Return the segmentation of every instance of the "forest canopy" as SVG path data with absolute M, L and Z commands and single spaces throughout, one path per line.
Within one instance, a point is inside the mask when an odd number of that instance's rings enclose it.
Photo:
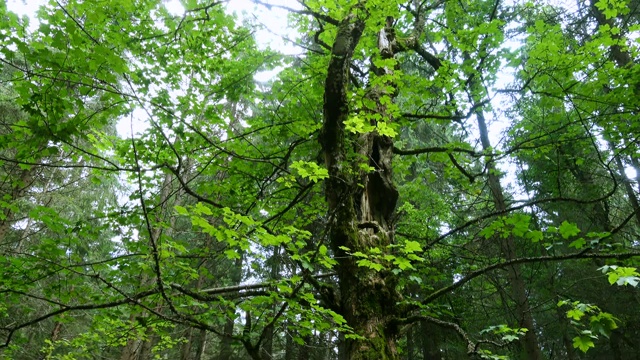
M 234 1 L 181 0 L 178 13 L 162 0 L 50 0 L 30 17 L 16 15 L 4 0 L 0 6 L 0 359 L 360 360 L 523 359 L 637 359 L 640 352 L 640 204 L 640 3 L 636 0 L 535 1 L 465 0 L 253 0 L 242 17 L 229 10 Z M 285 19 L 269 19 L 273 11 L 286 12 L 286 31 L 279 32 Z M 290 49 L 269 45 L 264 33 Z

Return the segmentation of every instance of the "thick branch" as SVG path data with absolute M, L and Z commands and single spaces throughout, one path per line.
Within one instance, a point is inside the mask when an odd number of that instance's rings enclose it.
M 34 325 L 47 319 L 70 311 L 91 310 L 111 308 L 127 304 L 131 302 L 139 300 L 154 294 L 158 293 L 158 289 L 152 289 L 154 290 L 145 291 L 125 299 L 111 302 L 95 304 L 89 304 L 73 306 L 65 306 L 33 319 L 16 326 L 0 328 L 0 330 L 9 332 L 8 333 L 4 344 L 0 344 L 0 349 L 7 347 L 10 343 L 12 338 L 16 331 L 29 326 Z
M 467 353 L 470 357 L 476 353 L 478 348 L 478 344 L 473 342 L 469 336 L 460 325 L 450 322 L 428 316 L 422 315 L 416 315 L 408 318 L 399 320 L 397 323 L 399 325 L 406 324 L 410 324 L 419 321 L 424 321 L 435 324 L 440 327 L 454 330 L 465 343 L 466 343 Z
M 483 156 L 487 154 L 479 153 L 473 150 L 461 148 L 453 147 L 455 148 L 445 147 L 432 147 L 416 149 L 406 150 L 395 147 L 393 149 L 393 153 L 397 155 L 416 155 L 428 153 L 450 153 L 455 152 L 466 153 L 472 156 L 477 157 Z
M 302 15 L 310 15 L 319 20 L 321 20 L 336 26 L 337 26 L 341 23 L 339 21 L 325 14 L 314 11 L 304 3 L 300 2 L 304 7 L 305 5 L 306 10 L 299 10 L 286 6 L 266 3 L 262 1 L 258 0 L 253 0 L 254 3 L 261 5 L 265 7 L 270 10 L 274 8 L 282 9 L 290 12 Z
M 402 117 L 412 119 L 426 119 L 447 120 L 451 120 L 456 121 L 465 120 L 469 118 L 474 114 L 476 110 L 485 105 L 491 102 L 490 98 L 482 101 L 478 102 L 472 106 L 466 114 L 462 115 L 451 115 L 429 114 L 418 114 L 406 113 L 402 115 Z
M 584 251 L 565 255 L 552 256 L 530 257 L 519 258 L 491 265 L 473 272 L 462 278 L 453 284 L 438 290 L 426 297 L 421 303 L 427 304 L 444 295 L 462 286 L 472 280 L 493 270 L 500 269 L 519 264 L 569 260 L 576 259 L 626 259 L 632 257 L 640 257 L 640 251 L 627 252 L 623 253 L 590 253 Z

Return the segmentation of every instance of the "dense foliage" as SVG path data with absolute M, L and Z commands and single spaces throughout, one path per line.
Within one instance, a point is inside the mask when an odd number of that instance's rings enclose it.
M 252 5 L 261 15 L 238 20 L 224 1 L 182 0 L 183 13 L 175 15 L 162 0 L 52 0 L 32 18 L 20 18 L 0 2 L 0 357 L 8 359 L 378 359 L 636 359 L 640 351 L 640 271 L 640 131 L 639 2 L 635 0 L 593 0 L 574 3 L 488 0 L 297 0 L 276 5 L 257 0 Z M 289 12 L 287 39 L 299 52 L 294 56 L 265 46 L 261 37 L 271 9 Z M 256 73 L 275 70 L 276 75 L 266 82 L 256 81 Z

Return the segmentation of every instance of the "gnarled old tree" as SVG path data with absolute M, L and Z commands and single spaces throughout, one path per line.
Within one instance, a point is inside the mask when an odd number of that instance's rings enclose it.
M 396 321 L 399 314 L 396 304 L 402 299 L 396 288 L 397 281 L 391 272 L 380 272 L 370 268 L 358 266 L 357 258 L 349 256 L 349 252 L 367 253 L 371 248 L 388 249 L 392 242 L 394 227 L 392 218 L 399 194 L 393 183 L 392 172 L 393 143 L 391 138 L 374 130 L 363 134 L 353 134 L 346 129 L 346 125 L 355 113 L 348 96 L 350 67 L 355 49 L 358 45 L 369 16 L 366 1 L 354 6 L 339 24 L 331 55 L 324 91 L 324 121 L 320 139 L 329 176 L 325 189 L 327 197 L 331 247 L 339 260 L 336 271 L 339 279 L 339 295 L 336 305 L 349 324 L 363 340 L 347 340 L 344 350 L 347 359 L 392 359 L 397 357 L 396 341 L 398 334 Z M 392 75 L 393 70 L 386 66 L 371 72 L 371 85 L 360 109 L 365 120 L 375 126 L 393 121 L 381 99 L 391 99 L 393 95 L 374 83 L 377 76 Z M 393 17 L 389 17 L 378 37 L 378 48 L 381 59 L 393 59 L 395 40 L 393 27 Z

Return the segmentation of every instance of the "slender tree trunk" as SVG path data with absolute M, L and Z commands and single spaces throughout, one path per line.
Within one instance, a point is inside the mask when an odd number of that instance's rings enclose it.
M 166 213 L 164 213 L 170 206 L 168 201 L 171 194 L 173 177 L 172 174 L 167 173 L 165 176 L 160 193 L 160 200 L 159 204 L 163 204 L 155 211 L 161 211 L 155 214 L 156 220 L 158 222 L 165 220 Z M 146 332 L 146 338 L 141 345 L 140 351 L 138 355 L 138 360 L 151 360 L 153 356 L 152 352 L 153 348 L 158 341 L 158 336 L 154 330 L 153 327 L 149 326 Z M 161 227 L 154 227 L 149 235 L 150 237 L 150 242 L 154 242 L 158 247 L 160 242 L 160 237 L 163 231 Z M 175 217 L 170 217 L 170 226 L 164 231 L 167 236 L 171 236 L 171 229 L 175 229 Z M 159 304 L 154 310 L 158 312 L 163 311 Z M 180 202 L 177 200 L 180 196 L 176 196 L 176 201 L 172 204 L 177 206 Z M 160 280 L 156 278 L 155 281 Z
M 516 314 L 518 317 L 518 326 L 527 330 L 522 340 L 522 344 L 526 354 L 526 359 L 531 360 L 541 360 L 543 357 L 538 342 L 533 319 L 526 290 L 525 281 L 521 273 L 520 266 L 513 265 L 506 268 L 508 279 L 516 309 Z M 494 202 L 497 211 L 502 212 L 507 210 L 504 194 L 495 166 L 492 161 L 487 164 L 488 176 L 488 183 Z M 488 135 L 488 131 L 483 111 L 476 111 L 476 115 L 478 123 L 483 150 L 488 151 L 492 149 Z M 516 246 L 515 239 L 511 235 L 500 241 L 501 250 L 505 260 L 509 261 L 517 258 Z
M 323 333 L 319 333 L 316 337 L 318 341 L 316 346 L 313 352 L 314 357 L 312 358 L 319 360 L 323 360 L 328 359 L 329 353 L 329 348 L 330 344 L 327 340 L 327 334 Z
M 202 329 L 198 332 L 198 335 L 196 339 L 196 350 L 194 358 L 194 360 L 202 360 L 203 358 L 206 347 L 207 331 Z
M 148 326 L 146 330 L 144 339 L 130 339 L 124 349 L 121 356 L 121 360 L 144 360 L 151 359 L 152 346 L 157 342 L 157 337 L 152 327 Z M 172 174 L 166 174 L 161 189 L 159 203 L 163 205 L 155 210 L 161 212 L 169 206 L 168 201 L 171 191 Z M 162 231 L 160 227 L 154 227 L 149 234 L 151 243 L 157 244 Z M 141 281 L 142 286 L 148 285 L 153 281 L 158 281 L 143 273 Z M 163 213 L 156 213 L 156 219 L 159 223 L 162 219 Z M 139 317 L 144 318 L 148 316 L 144 311 Z M 161 307 L 159 306 L 154 309 L 160 313 Z M 173 222 L 170 228 L 173 228 Z
M 339 333 L 338 336 L 338 360 L 346 360 L 347 356 L 346 345 L 345 337 L 343 333 Z
M 622 182 L 632 207 L 635 213 L 635 220 L 640 227 L 640 206 L 639 202 L 632 185 L 625 173 L 625 169 L 620 156 L 615 156 L 615 161 L 618 172 L 620 174 Z M 611 143 L 610 147 L 613 151 L 613 146 Z
M 11 203 L 22 197 L 25 192 L 31 185 L 33 181 L 33 173 L 35 166 L 29 170 L 21 170 L 17 180 L 8 193 L 10 197 L 7 201 Z M 9 229 L 10 229 L 13 221 L 14 215 L 10 208 L 4 208 L 0 217 L 0 239 L 5 239 Z M 14 184 L 14 182 L 10 182 L 8 183 Z
M 406 360 L 414 360 L 415 358 L 414 354 L 415 352 L 415 338 L 414 331 L 415 331 L 414 327 L 412 327 L 407 331 L 406 338 L 406 343 L 407 341 L 406 350 Z
M 123 349 L 119 360 L 135 360 L 140 347 L 141 342 L 138 338 L 128 339 L 127 343 Z M 132 314 L 129 319 L 129 322 L 133 322 L 136 317 Z
M 421 321 L 419 326 L 420 330 L 420 340 L 422 356 L 423 360 L 441 360 L 440 350 L 438 346 L 438 341 L 435 340 L 434 327 L 430 324 L 424 321 Z
M 192 327 L 188 327 L 190 328 L 185 329 L 184 334 L 185 341 L 181 347 L 180 356 L 180 360 L 189 360 L 191 356 L 191 350 L 193 343 L 193 333 L 194 329 Z
M 639 189 L 637 190 L 640 191 L 640 164 L 637 158 L 633 157 L 631 157 L 631 162 L 636 173 L 635 178 L 636 183 Z
M 310 352 L 310 347 L 309 347 L 312 341 L 312 340 L 311 336 L 305 336 L 303 340 L 304 340 L 304 344 L 299 346 L 298 347 L 298 355 L 297 360 L 309 360 L 311 359 Z
M 63 327 L 63 321 L 55 321 L 53 329 L 50 338 L 51 342 L 54 343 L 59 340 L 62 333 Z M 64 318 L 66 314 L 60 314 L 60 319 Z M 74 288 L 73 285 L 69 291 L 70 293 L 73 292 Z
M 221 360 L 229 360 L 233 354 L 232 343 L 233 337 L 232 339 L 235 322 L 235 318 L 228 318 L 225 324 L 224 329 L 224 334 L 226 335 L 221 338 L 221 342 L 219 354 L 217 358 Z M 235 260 L 233 272 L 231 276 L 232 284 L 237 285 L 241 283 L 242 277 L 242 269 L 243 257 L 242 255 Z
M 260 347 L 261 357 L 264 359 L 272 359 L 273 349 L 273 342 L 275 333 L 273 326 L 269 326 L 264 329 L 262 337 L 262 342 Z M 279 277 L 279 247 L 274 247 L 272 256 L 271 260 L 270 279 L 275 280 Z M 277 303 L 272 304 L 272 313 L 275 314 L 276 313 Z
M 289 333 L 288 329 L 285 335 L 286 339 L 285 340 L 285 349 L 284 360 L 294 360 L 295 353 L 294 352 L 296 347 L 294 343 L 292 334 Z M 292 328 L 291 327 L 288 323 L 286 329 Z
M 153 348 L 157 342 L 157 336 L 154 331 L 152 327 L 148 327 L 146 332 L 147 338 L 142 342 L 140 346 L 140 350 L 138 356 L 138 360 L 151 360 L 153 356 L 152 352 Z
M 572 340 L 569 335 L 568 331 L 569 323 L 565 313 L 562 311 L 560 307 L 556 307 L 556 314 L 558 318 L 558 323 L 561 324 L 562 336 L 563 343 L 567 356 L 567 360 L 579 360 L 574 348 Z
M 55 322 L 50 339 L 53 342 L 57 341 L 60 337 L 60 335 L 62 331 L 62 322 Z
M 201 343 L 201 337 L 202 330 L 206 335 L 206 331 L 201 329 L 196 336 L 196 329 L 192 327 L 188 327 L 184 332 L 186 340 L 181 347 L 181 360 L 187 360 L 195 358 L 197 360 L 199 360 L 198 355 L 199 348 Z M 204 277 L 200 276 L 197 281 L 196 285 L 195 285 L 198 290 L 202 289 L 204 281 Z M 195 353 L 193 357 L 191 355 L 195 348 Z
M 133 360 L 137 359 L 137 355 L 140 345 L 141 342 L 138 340 L 129 340 L 126 345 L 121 354 L 120 360 Z

